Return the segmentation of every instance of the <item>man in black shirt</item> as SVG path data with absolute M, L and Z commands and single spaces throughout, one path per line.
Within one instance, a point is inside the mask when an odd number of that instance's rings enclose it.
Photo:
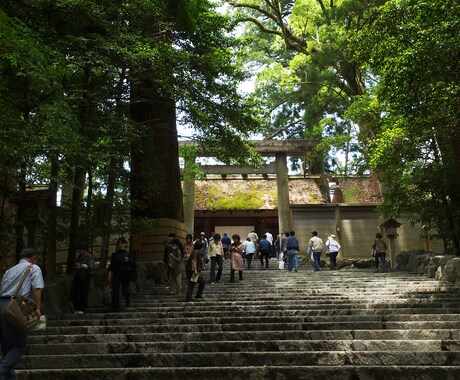
M 120 237 L 117 241 L 117 250 L 112 255 L 110 264 L 108 268 L 108 283 L 112 285 L 112 312 L 120 312 L 119 300 L 120 286 L 122 295 L 125 297 L 125 303 L 126 307 L 130 307 L 130 293 L 129 282 L 135 280 L 136 270 L 136 263 L 130 258 L 130 254 L 127 250 L 127 242 L 124 237 Z

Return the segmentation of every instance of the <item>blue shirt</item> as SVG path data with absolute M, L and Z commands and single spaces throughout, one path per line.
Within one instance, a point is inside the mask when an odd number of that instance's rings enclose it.
M 299 244 L 298 239 L 293 236 L 289 236 L 291 237 L 287 238 L 286 245 L 286 249 L 289 250 L 299 250 Z
M 271 250 L 271 244 L 268 240 L 264 239 L 261 239 L 259 242 L 259 250 L 262 252 L 270 252 Z
M 228 236 L 224 236 L 223 238 L 222 236 L 221 242 L 225 247 L 225 245 L 228 246 L 231 244 L 231 241 L 229 237 Z
M 17 287 L 21 279 L 30 263 L 26 260 L 22 259 L 19 263 L 8 270 L 4 274 L 1 286 L 0 295 L 2 297 L 14 295 Z M 33 289 L 43 289 L 45 286 L 41 270 L 37 265 L 33 265 L 29 273 L 26 277 L 22 285 L 17 294 L 18 297 L 27 297 L 33 299 Z

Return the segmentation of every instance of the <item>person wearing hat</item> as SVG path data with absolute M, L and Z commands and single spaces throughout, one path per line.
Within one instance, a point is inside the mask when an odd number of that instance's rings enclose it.
M 120 288 L 122 294 L 125 298 L 125 303 L 126 307 L 130 307 L 130 290 L 129 283 L 134 280 L 134 277 L 136 273 L 136 264 L 132 259 L 127 249 L 127 241 L 124 237 L 120 237 L 117 241 L 117 250 L 112 254 L 110 263 L 108 269 L 108 283 L 112 285 L 112 312 L 120 312 L 119 298 Z
M 87 245 L 83 243 L 78 243 L 76 247 L 77 255 L 75 265 L 75 274 L 72 282 L 71 295 L 73 305 L 75 314 L 82 314 L 86 309 L 92 271 L 94 267 L 94 260 L 91 254 L 87 250 Z
M 341 248 L 340 244 L 337 242 L 335 234 L 331 234 L 325 244 L 327 248 L 326 255 L 329 256 L 330 264 L 330 269 L 333 270 L 336 268 L 336 259 L 339 252 Z
M 314 267 L 314 271 L 319 271 L 320 269 L 320 257 L 324 246 L 323 243 L 322 239 L 317 236 L 318 235 L 317 231 L 312 231 L 312 237 L 309 241 L 308 246 L 309 250 L 311 251 L 313 255 Z

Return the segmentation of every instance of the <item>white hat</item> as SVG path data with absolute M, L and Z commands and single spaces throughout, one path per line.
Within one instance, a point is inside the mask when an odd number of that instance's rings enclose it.
M 331 238 L 335 239 L 337 237 L 333 234 L 331 234 L 330 237 Z

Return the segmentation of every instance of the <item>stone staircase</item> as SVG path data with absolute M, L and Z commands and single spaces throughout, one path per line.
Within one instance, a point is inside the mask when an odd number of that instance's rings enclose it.
M 173 295 L 163 285 L 135 296 L 130 307 L 119 313 L 107 313 L 101 307 L 79 315 L 68 315 L 62 320 L 48 321 L 48 331 L 29 336 L 30 349 L 17 366 L 18 379 L 210 379 L 451 379 L 460 379 L 460 292 L 458 287 L 401 272 L 382 274 L 360 269 L 314 272 L 302 266 L 297 274 L 276 269 L 244 271 L 244 281 L 229 283 L 228 267 L 220 283 L 206 285 L 204 299 L 188 303 Z

